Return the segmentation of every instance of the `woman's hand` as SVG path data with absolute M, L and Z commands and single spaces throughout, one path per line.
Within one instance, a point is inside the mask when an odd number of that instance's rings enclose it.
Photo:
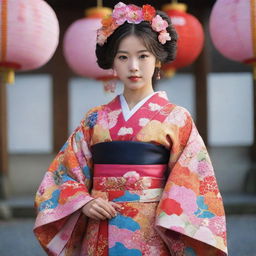
M 113 202 L 110 202 L 105 200 L 101 198 L 97 198 L 92 200 L 83 206 L 82 211 L 87 217 L 97 220 L 101 220 L 110 219 L 116 216 L 117 214 L 117 212 L 115 208 L 119 209 L 122 207 L 121 206 Z

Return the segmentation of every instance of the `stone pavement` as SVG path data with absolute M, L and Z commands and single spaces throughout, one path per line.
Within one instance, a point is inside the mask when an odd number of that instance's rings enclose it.
M 1 220 L 0 223 L 0 256 L 41 256 L 46 255 L 40 247 L 38 243 L 33 234 L 32 229 L 34 223 L 34 219 L 30 218 L 18 218 L 14 219 L 11 219 L 7 221 Z M 248 214 L 244 215 L 227 215 L 228 240 L 229 252 L 229 256 L 256 256 L 256 215 L 252 214 Z

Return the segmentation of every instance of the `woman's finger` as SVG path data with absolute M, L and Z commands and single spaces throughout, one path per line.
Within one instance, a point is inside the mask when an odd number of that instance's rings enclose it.
M 83 207 L 83 213 L 89 217 L 92 217 L 92 213 L 95 218 L 94 213 L 97 212 L 97 218 L 101 217 L 102 219 L 102 215 L 105 218 L 110 218 L 108 219 L 115 217 L 117 214 L 117 212 L 115 208 L 118 208 L 119 206 L 119 205 L 101 198 L 95 198 L 95 199 L 88 203 Z M 91 212 L 92 208 L 94 211 Z M 99 213 L 100 215 L 100 216 L 98 215 Z
M 114 210 L 120 211 L 122 208 L 123 207 L 119 204 L 112 202 L 108 202 L 116 209 Z
M 93 209 L 97 211 L 99 213 L 105 217 L 110 219 L 111 217 L 112 219 L 112 215 L 111 215 L 110 211 L 106 205 L 103 204 L 105 203 L 101 203 L 93 205 Z
M 88 217 L 91 218 L 98 220 L 105 220 L 106 218 L 106 217 L 94 209 L 92 207 L 89 211 Z
M 99 202 L 99 206 L 103 208 L 106 212 L 112 216 L 110 217 L 114 217 L 118 214 L 117 213 L 115 209 L 111 204 L 110 202 L 103 199 L 103 200 Z

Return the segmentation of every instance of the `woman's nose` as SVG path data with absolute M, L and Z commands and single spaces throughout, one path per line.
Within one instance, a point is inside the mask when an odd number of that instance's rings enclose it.
M 135 72 L 138 71 L 138 61 L 135 59 L 131 59 L 129 65 L 129 69 L 131 72 Z

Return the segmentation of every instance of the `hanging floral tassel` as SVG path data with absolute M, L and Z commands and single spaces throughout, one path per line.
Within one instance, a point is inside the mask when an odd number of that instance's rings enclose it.
M 115 79 L 111 79 L 113 80 L 108 80 L 103 82 L 104 90 L 106 93 L 114 93 L 116 89 L 117 80 Z

